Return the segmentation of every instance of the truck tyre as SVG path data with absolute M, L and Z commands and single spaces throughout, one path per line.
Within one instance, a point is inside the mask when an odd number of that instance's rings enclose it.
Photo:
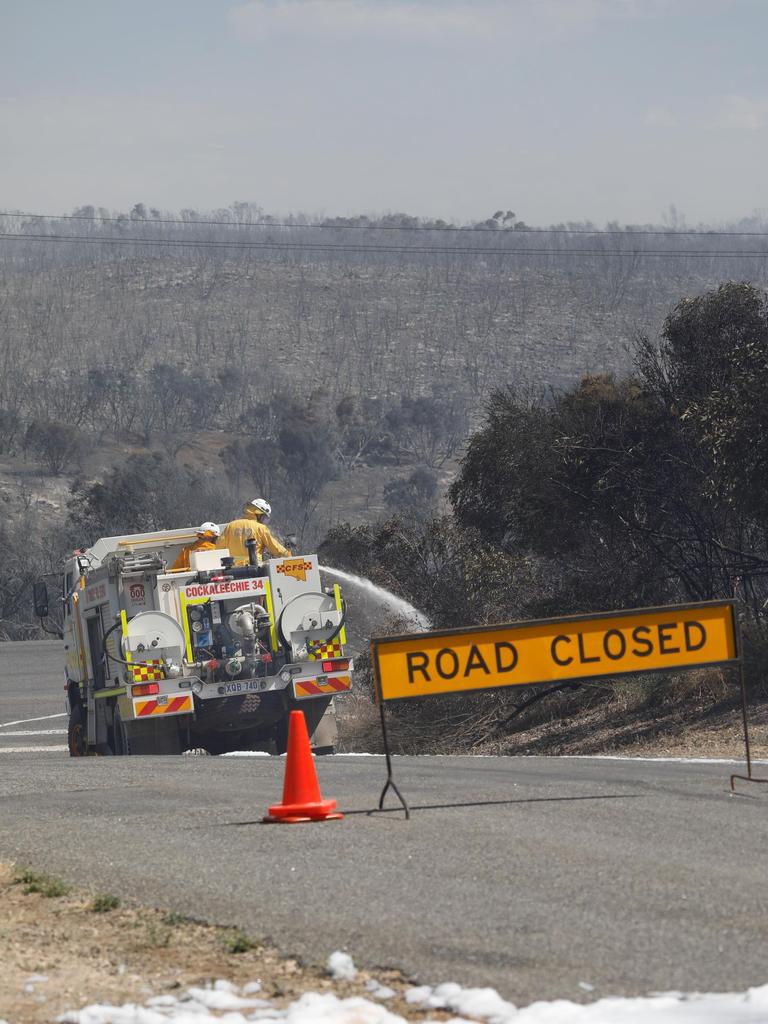
M 80 757 L 87 756 L 86 717 L 82 705 L 76 702 L 73 706 L 70 712 L 68 727 L 68 741 L 69 755 L 72 757 Z
M 285 716 L 277 721 L 274 728 L 275 754 L 280 755 L 285 754 L 287 750 L 288 732 L 288 720 L 289 722 L 288 711 Z
M 293 704 L 289 706 L 284 717 L 276 723 L 274 735 L 276 750 L 276 754 L 284 754 L 287 750 L 289 714 L 293 710 L 301 710 L 304 714 L 313 751 L 316 755 L 331 754 L 335 752 L 335 745 L 336 733 L 334 719 L 330 728 L 326 728 L 326 724 L 323 720 L 326 712 L 331 704 L 331 698 L 303 701 L 300 706 Z
M 332 707 L 327 709 L 316 728 L 312 737 L 312 746 L 313 750 L 316 755 L 329 755 L 335 753 L 338 733 L 335 716 Z
M 204 737 L 201 741 L 202 746 L 209 755 L 216 756 L 235 750 L 239 748 L 237 744 L 233 743 L 232 736 L 212 734 Z
M 111 732 L 113 754 L 117 756 L 124 756 L 130 753 L 125 726 L 120 716 L 117 706 L 115 706 L 113 717 L 113 726 Z
M 116 755 L 165 755 L 182 754 L 182 743 L 177 720 L 172 719 L 162 722 L 144 722 L 138 731 L 132 722 L 125 723 L 120 716 L 119 708 L 115 707 L 113 737 L 113 750 Z

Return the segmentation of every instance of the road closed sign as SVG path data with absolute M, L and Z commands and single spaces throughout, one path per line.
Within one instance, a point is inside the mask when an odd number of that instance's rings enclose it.
M 604 614 L 376 638 L 371 643 L 378 697 L 389 700 L 501 687 L 531 685 L 598 677 L 680 669 L 736 662 L 738 657 L 733 602 L 708 603 L 616 612 Z

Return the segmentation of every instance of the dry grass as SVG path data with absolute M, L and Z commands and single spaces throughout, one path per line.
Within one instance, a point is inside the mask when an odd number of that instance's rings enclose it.
M 339 738 L 337 748 L 340 753 L 362 752 L 367 753 L 383 753 L 379 710 L 369 695 L 356 691 L 335 703 L 339 733 Z
M 180 994 L 189 986 L 202 986 L 222 977 L 240 986 L 259 979 L 264 997 L 283 1007 L 306 991 L 333 991 L 339 996 L 366 995 L 365 982 L 372 976 L 361 970 L 354 982 L 333 982 L 322 969 L 303 966 L 235 929 L 210 926 L 171 911 L 137 906 L 113 906 L 109 913 L 94 913 L 94 895 L 68 890 L 68 895 L 47 896 L 18 882 L 20 874 L 33 875 L 0 862 L 0 1019 L 19 1024 L 38 1024 L 54 1020 L 60 1013 L 94 1003 L 142 1003 L 149 995 Z M 397 972 L 378 970 L 375 977 L 400 993 L 386 1005 L 408 1019 L 423 1020 L 425 1015 L 410 1008 L 401 995 L 408 982 Z
M 389 706 L 386 711 L 390 744 L 393 752 L 407 754 L 450 753 L 563 755 L 570 754 L 616 754 L 652 756 L 709 756 L 741 759 L 744 755 L 743 727 L 737 686 L 733 678 L 720 669 L 701 669 L 676 676 L 657 675 L 604 682 L 552 694 L 518 715 L 514 715 L 514 704 L 521 696 L 513 691 L 421 702 L 404 702 Z M 382 751 L 379 711 L 367 695 L 358 693 L 339 703 L 341 751 Z M 748 710 L 753 757 L 768 758 L 768 702 L 753 696 Z

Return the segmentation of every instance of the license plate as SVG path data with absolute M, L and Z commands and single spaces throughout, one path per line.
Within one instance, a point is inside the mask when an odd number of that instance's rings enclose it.
M 228 683 L 223 685 L 223 694 L 227 695 L 252 692 L 256 692 L 265 689 L 266 685 L 265 681 L 249 680 Z

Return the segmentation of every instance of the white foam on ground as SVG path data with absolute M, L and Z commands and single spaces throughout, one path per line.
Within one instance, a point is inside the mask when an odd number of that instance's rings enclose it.
M 577 759 L 582 760 L 607 760 L 629 762 L 700 764 L 745 765 L 745 759 L 693 757 L 609 755 L 548 755 L 514 754 L 501 755 L 493 754 L 420 754 L 406 755 L 392 754 L 392 759 L 401 759 L 405 758 L 422 760 L 447 758 L 456 759 L 479 760 L 483 759 L 506 760 L 536 759 L 555 760 Z M 364 752 L 337 752 L 331 757 L 356 758 L 384 758 L 384 754 Z M 219 755 L 223 757 L 272 757 L 276 756 L 262 751 L 235 751 Z M 752 765 L 768 765 L 768 759 L 752 758 Z
M 450 1019 L 446 1024 L 477 1022 L 484 1024 L 768 1024 L 768 985 L 737 993 L 706 994 L 670 992 L 647 997 L 629 998 L 609 997 L 584 1005 L 565 1000 L 540 1001 L 518 1009 L 491 988 L 466 988 L 451 982 L 434 987 L 426 985 L 408 989 L 405 999 L 416 1012 L 422 1011 L 424 1024 L 435 1019 L 429 1015 L 436 1010 L 462 1015 Z M 169 994 L 147 998 L 144 1005 L 128 1003 L 118 1007 L 98 1004 L 66 1012 L 55 1019 L 61 1024 L 214 1024 L 242 1024 L 262 1020 L 281 1020 L 289 1024 L 407 1024 L 404 1018 L 362 997 L 341 998 L 332 993 L 307 992 L 283 1010 L 263 999 L 247 997 L 260 984 L 255 982 L 241 988 L 222 979 L 204 988 L 194 986 L 178 997 Z M 379 982 L 368 982 L 369 991 Z
M 396 995 L 395 990 L 388 986 L 381 984 L 377 979 L 369 979 L 366 983 L 366 988 L 373 998 L 385 1000 L 392 998 Z
M 238 758 L 258 757 L 273 758 L 279 755 L 273 755 L 263 751 L 233 751 L 220 755 L 222 757 L 230 757 Z M 360 752 L 338 752 L 332 755 L 323 755 L 323 760 L 327 757 L 364 758 L 381 758 L 385 756 L 384 754 Z M 433 756 L 431 755 L 414 755 L 417 756 Z M 284 757 L 287 755 L 283 754 L 278 756 Z
M 260 1008 L 268 1005 L 263 999 L 242 997 L 237 994 L 238 990 L 236 986 L 229 982 L 216 982 L 213 988 L 205 988 L 193 987 L 188 989 L 187 993 L 191 1000 L 209 1010 L 218 1010 L 225 1011 Z
M 406 998 L 409 1003 L 427 1009 L 448 1009 L 477 1019 L 491 1021 L 504 1021 L 511 1020 L 518 1015 L 515 1006 L 502 998 L 494 988 L 465 988 L 455 983 L 445 983 L 433 989 L 429 986 L 423 986 L 406 991 Z
M 274 756 L 265 751 L 233 751 L 219 755 L 222 757 L 264 757 L 269 758 Z
M 351 981 L 356 977 L 357 971 L 351 956 L 343 951 L 335 951 L 329 956 L 326 967 L 327 972 L 336 980 L 342 980 Z

